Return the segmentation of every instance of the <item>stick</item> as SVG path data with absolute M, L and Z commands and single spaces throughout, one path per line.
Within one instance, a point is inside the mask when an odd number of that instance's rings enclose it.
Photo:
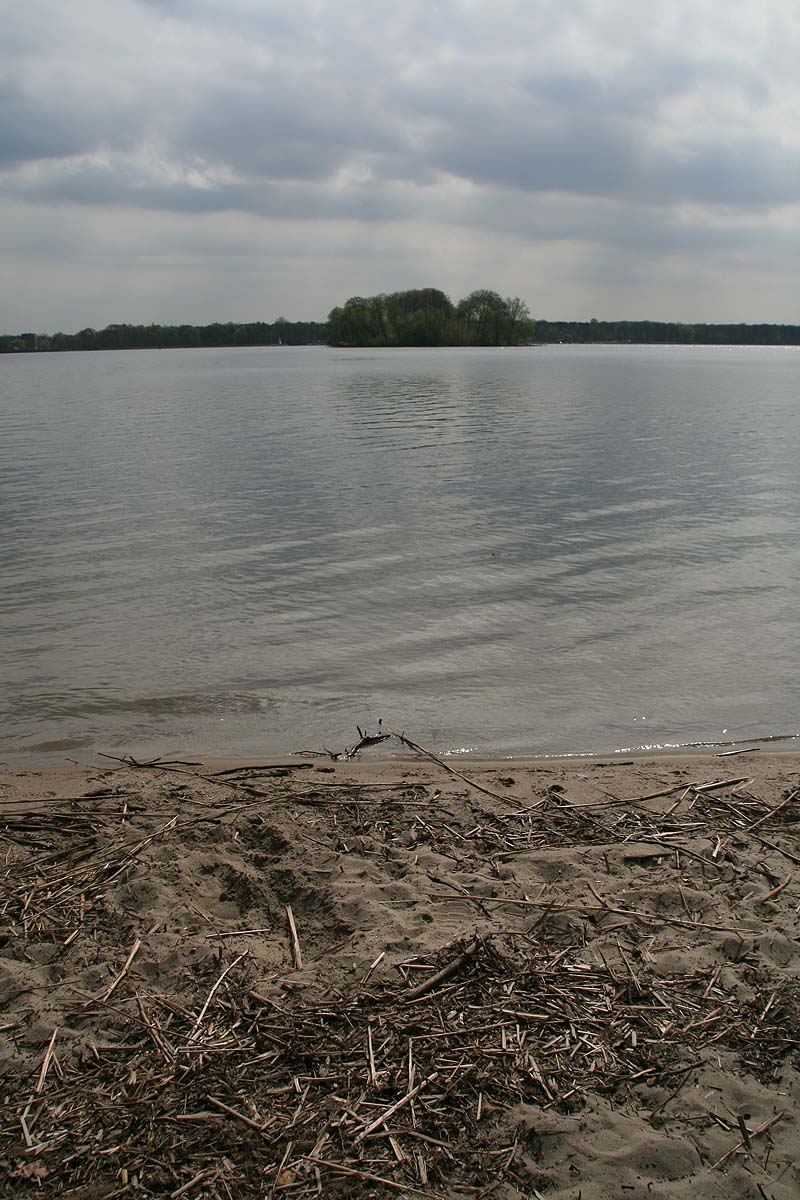
M 360 738 L 359 742 L 344 751 L 342 757 L 346 759 L 354 758 L 361 750 L 380 743 L 392 736 L 390 733 L 380 733 L 376 735 L 369 735 L 365 733 L 357 726 Z
M 686 1083 L 691 1072 L 704 1063 L 701 1059 L 692 1063 L 685 1068 L 681 1069 L 681 1074 L 680 1081 L 676 1088 L 659 1104 L 654 1108 L 650 1114 L 651 1118 L 664 1109 L 679 1093 Z
M 780 1112 L 765 1122 L 754 1131 L 749 1132 L 749 1136 L 750 1140 L 761 1135 L 767 1131 L 785 1116 L 785 1110 L 781 1110 Z M 740 1149 L 745 1148 L 745 1140 L 742 1140 L 725 1153 L 721 1158 L 711 1165 L 710 1169 L 715 1170 L 725 1165 Z
M 249 936 L 264 933 L 271 932 L 271 927 L 264 927 L 260 928 L 216 932 L 215 936 L 222 938 L 226 938 L 244 936 Z
M 158 757 L 151 760 L 138 761 L 129 755 L 121 757 L 107 754 L 102 752 L 97 752 L 98 756 L 129 766 L 137 768 L 144 768 L 178 766 L 202 766 L 202 763 L 197 761 L 177 760 L 168 760 Z
M 476 790 L 484 794 L 507 803 L 514 802 L 512 797 L 496 792 L 477 783 L 450 766 L 434 754 L 400 733 L 393 733 L 386 736 L 393 736 L 412 749 L 426 756 L 449 773 Z
M 375 1064 L 374 1053 L 372 1038 L 372 1025 L 367 1025 L 367 1045 L 369 1069 L 369 1076 L 370 1082 L 373 1087 L 377 1085 L 377 1076 Z
M 794 801 L 800 794 L 800 790 L 795 790 L 779 804 L 758 820 L 747 827 L 744 832 L 751 832 L 758 828 Z
M 113 882 L 132 862 L 137 855 L 160 836 L 175 827 L 178 822 L 178 814 L 151 835 L 132 846 L 122 848 L 129 850 L 116 870 L 105 879 L 107 883 Z
M 26 1145 L 29 1150 L 33 1148 L 33 1142 L 26 1121 L 26 1115 L 28 1111 L 27 1106 L 25 1110 L 20 1116 L 19 1119 Z
M 438 1077 L 438 1072 L 433 1072 L 408 1092 L 397 1102 L 388 1109 L 380 1116 L 363 1129 L 361 1133 L 354 1139 L 353 1146 L 357 1146 L 368 1136 L 384 1124 L 402 1108 L 417 1096 L 421 1090 Z
M 741 1113 L 737 1115 L 737 1123 L 741 1133 L 745 1148 L 748 1154 L 752 1154 L 752 1143 L 749 1130 L 747 1129 L 746 1121 Z
M 714 782 L 705 784 L 683 783 L 671 786 L 662 790 L 633 798 L 621 798 L 613 802 L 617 804 L 636 804 L 651 800 L 665 797 L 680 791 L 701 793 L 739 784 L 747 781 L 746 777 Z M 592 808 L 608 802 L 597 802 L 597 805 L 591 805 Z M 591 807 L 588 804 L 574 807 Z
M 211 989 L 207 998 L 189 1034 L 188 1041 L 193 1040 L 202 1022 L 206 1012 L 215 994 L 227 975 L 242 959 L 246 957 L 248 952 L 246 951 L 238 956 L 236 959 L 225 968 Z
M 39 1078 L 35 1090 L 37 1094 L 41 1092 L 43 1088 L 53 1054 L 53 1049 L 59 1029 L 55 1027 L 45 1054 L 42 1065 Z
M 686 928 L 699 928 L 736 933 L 735 928 L 679 919 L 662 914 L 654 914 L 618 908 L 611 905 L 565 904 L 555 904 L 551 902 L 497 897 L 474 897 L 484 903 L 493 903 L 525 907 L 552 907 L 553 912 L 573 911 L 580 912 L 603 912 L 635 918 L 648 922 L 659 922 L 676 925 Z M 430 898 L 442 901 L 462 901 L 462 897 L 444 894 L 428 893 Z
M 227 1114 L 242 1122 L 260 1133 L 264 1133 L 265 1129 L 272 1122 L 259 1123 L 212 1096 L 206 1096 L 208 1102 Z
M 269 1200 L 273 1197 L 284 1168 L 290 1156 L 294 1144 L 291 1139 L 286 1146 L 282 1157 L 275 1174 L 269 1193 Z
M 244 765 L 214 772 L 205 778 L 220 778 L 250 772 L 283 770 L 290 770 L 313 769 L 314 764 L 309 762 L 278 762 L 263 764 Z
M 746 777 L 739 777 L 731 779 L 717 781 L 704 784 L 694 784 L 688 785 L 691 791 L 702 794 L 708 792 L 734 786 L 740 784 L 751 781 Z
M 788 885 L 790 881 L 788 878 L 787 880 L 777 886 L 770 891 L 763 895 L 754 897 L 755 903 L 763 903 L 772 899 L 782 892 Z
M 177 1200 L 198 1183 L 207 1179 L 216 1178 L 219 1172 L 214 1172 L 213 1169 L 207 1168 L 197 1174 L 191 1179 L 170 1194 L 170 1200 Z
M 771 849 L 781 854 L 796 864 L 800 866 L 800 858 L 799 858 L 783 848 L 755 833 L 755 837 L 757 841 Z
M 364 986 L 373 973 L 385 958 L 385 951 L 382 951 L 374 961 L 372 962 L 361 980 L 361 986 Z
M 344 1165 L 310 1156 L 306 1156 L 306 1161 L 334 1170 L 349 1176 L 359 1178 L 370 1182 L 377 1183 L 392 1189 L 423 1197 L 428 1200 L 436 1194 L 429 1191 L 422 1191 L 405 1184 L 398 1183 L 389 1179 L 348 1167 Z
M 292 909 L 290 905 L 286 905 L 286 912 L 290 930 L 295 968 L 300 971 L 303 968 L 302 955 L 293 913 Z
M 463 953 L 429 978 L 406 993 L 403 998 L 407 1002 L 415 1000 L 426 994 L 454 974 L 467 962 L 472 958 L 479 948 L 479 943 L 476 939 L 467 947 Z
M 722 869 L 723 865 L 712 859 L 709 859 L 685 846 L 668 842 L 656 837 L 643 837 L 635 839 L 639 842 L 661 846 L 666 853 L 677 853 L 686 855 L 709 866 L 712 866 L 718 869 Z
M 141 940 L 137 937 L 134 944 L 122 969 L 105 992 L 99 999 L 102 1001 L 107 1001 L 113 993 L 118 985 L 126 975 L 133 961 L 141 946 Z

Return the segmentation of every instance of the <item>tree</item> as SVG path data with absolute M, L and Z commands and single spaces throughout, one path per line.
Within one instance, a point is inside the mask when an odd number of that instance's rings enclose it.
M 389 328 L 384 295 L 366 298 L 362 297 L 352 297 L 346 301 L 343 307 L 334 308 L 328 316 L 328 340 L 331 345 L 382 346 L 389 345 Z
M 392 329 L 393 341 L 399 345 L 438 345 L 447 344 L 451 337 L 455 310 L 448 296 L 437 289 L 430 288 L 394 293 L 386 297 L 387 310 Z
M 504 299 L 497 293 L 484 288 L 473 292 L 457 305 L 457 314 L 469 332 L 469 339 L 473 344 L 488 345 L 516 345 L 531 339 L 533 327 L 527 305 L 518 298 Z

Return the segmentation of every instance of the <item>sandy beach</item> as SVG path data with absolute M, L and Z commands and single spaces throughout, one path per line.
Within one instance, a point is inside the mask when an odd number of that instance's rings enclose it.
M 0 772 L 3 905 L 0 926 L 0 1070 L 2 1077 L 0 1192 L 9 1196 L 212 1198 L 366 1196 L 579 1200 L 788 1199 L 798 1195 L 797 1120 L 800 1104 L 800 983 L 798 979 L 799 753 L 756 753 L 598 761 L 448 762 L 466 779 L 423 757 L 145 765 L 105 760 L 92 767 Z

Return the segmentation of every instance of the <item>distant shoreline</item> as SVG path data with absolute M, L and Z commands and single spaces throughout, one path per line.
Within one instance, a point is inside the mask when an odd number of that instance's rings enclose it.
M 0 335 L 0 354 L 48 353 L 104 350 L 327 346 L 327 323 L 278 321 L 273 323 L 216 323 L 205 326 L 177 326 L 112 324 L 101 330 L 86 329 L 74 334 L 25 333 Z M 520 344 L 527 346 L 560 344 L 611 345 L 701 345 L 711 346 L 760 345 L 778 347 L 800 346 L 800 325 L 774 324 L 718 324 L 641 321 L 555 321 L 535 319 L 533 339 Z M 441 347 L 410 344 L 380 346 L 387 349 L 456 348 L 443 343 Z M 353 343 L 345 348 L 363 348 Z

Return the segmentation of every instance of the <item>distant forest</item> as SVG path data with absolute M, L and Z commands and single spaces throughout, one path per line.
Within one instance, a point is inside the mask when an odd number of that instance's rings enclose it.
M 533 342 L 537 343 L 603 343 L 680 344 L 800 345 L 800 325 L 770 324 L 695 324 L 647 321 L 598 321 L 579 322 L 536 320 Z
M 50 352 L 80 350 L 153 349 L 208 347 L 329 345 L 338 346 L 536 345 L 558 343 L 701 344 L 800 345 L 800 325 L 760 324 L 718 324 L 641 321 L 554 321 L 531 317 L 525 304 L 517 298 L 504 299 L 494 292 L 482 288 L 454 305 L 442 291 L 430 288 L 366 297 L 352 297 L 330 312 L 327 322 L 277 320 L 272 323 L 215 323 L 205 326 L 112 324 L 101 330 L 86 328 L 75 334 L 48 334 L 28 333 L 0 335 L 0 353 Z
M 86 328 L 75 334 L 56 333 L 51 335 L 28 333 L 0 336 L 0 353 L 82 350 L 153 349 L 179 348 L 326 344 L 327 325 L 320 322 L 293 322 L 280 318 L 271 324 L 261 322 L 245 323 L 216 323 L 206 326 L 181 325 L 177 326 L 112 324 L 101 330 Z

